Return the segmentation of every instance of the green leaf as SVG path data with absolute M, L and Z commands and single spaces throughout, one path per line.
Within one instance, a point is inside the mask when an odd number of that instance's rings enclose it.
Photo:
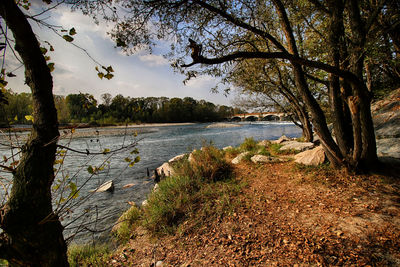
M 44 47 L 40 47 L 40 49 L 43 55 L 44 55 L 49 51 Z
M 131 154 L 138 154 L 139 152 L 140 151 L 136 148 L 129 153 Z
M 131 162 L 133 160 L 131 158 L 127 157 L 124 159 L 126 162 Z
M 76 34 L 76 31 L 74 27 L 69 30 L 69 35 L 70 35 L 72 36 Z
M 104 73 L 100 72 L 97 74 L 100 79 L 102 79 L 104 77 Z
M 136 156 L 134 160 L 135 163 L 139 162 L 141 158 L 139 157 L 141 156 Z
M 109 72 L 114 72 L 113 68 L 111 67 L 113 66 L 110 66 L 106 68 L 106 71 Z
M 31 115 L 26 115 L 25 118 L 27 121 L 30 121 L 34 122 L 34 117 Z
M 64 40 L 65 39 L 67 42 L 71 42 L 75 39 L 68 35 L 64 35 L 62 36 Z
M 14 118 L 14 121 L 18 121 L 18 117 L 17 114 Z
M 55 67 L 54 68 L 55 63 L 49 63 L 47 64 L 49 69 L 50 69 L 50 72 L 54 71 Z
M 94 174 L 94 168 L 92 166 L 88 166 L 87 171 L 89 172 L 87 173 Z
M 105 78 L 109 80 L 112 79 L 112 78 L 114 75 L 110 73 L 107 74 L 103 76 L 105 77 Z
M 71 191 L 68 198 L 72 198 L 73 199 L 77 198 L 79 194 L 78 193 L 77 185 L 75 183 L 71 182 L 69 183 L 69 187 Z
M 110 149 L 107 149 L 107 148 L 103 150 L 103 154 L 106 154 L 110 152 Z

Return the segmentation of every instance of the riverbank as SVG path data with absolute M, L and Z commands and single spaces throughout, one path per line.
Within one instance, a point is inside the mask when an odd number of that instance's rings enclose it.
M 334 170 L 324 164 L 316 167 L 299 165 L 288 159 L 294 156 L 290 153 L 277 152 L 277 145 L 271 145 L 263 153 L 268 153 L 275 157 L 284 158 L 287 162 L 275 161 L 254 164 L 249 158 L 244 157 L 240 163 L 231 165 L 232 177 L 228 180 L 207 182 L 200 191 L 174 191 L 172 181 L 180 181 L 185 190 L 189 189 L 187 181 L 171 180 L 164 185 L 160 184 L 161 192 L 150 201 L 150 207 L 156 200 L 165 202 L 171 210 L 163 215 L 158 222 L 149 227 L 145 224 L 137 224 L 133 219 L 126 242 L 105 261 L 108 266 L 148 266 L 159 261 L 160 266 L 286 266 L 320 265 L 324 266 L 339 265 L 361 265 L 398 266 L 400 262 L 400 172 L 393 171 L 391 175 L 376 174 L 372 175 L 350 175 L 341 170 Z M 176 225 L 165 233 L 163 226 L 169 214 L 179 215 Z M 231 162 L 241 151 L 231 148 L 222 153 L 226 162 Z M 169 198 L 164 188 L 170 188 L 175 194 Z M 143 216 L 149 215 L 149 210 L 145 208 Z M 160 204 L 158 211 L 165 210 Z M 193 197 L 194 202 L 186 202 Z M 244 149 L 250 143 L 238 149 Z
M 237 204 L 231 214 L 200 222 L 189 219 L 182 223 L 181 233 L 155 238 L 145 232 L 137 232 L 136 237 L 116 253 L 110 261 L 115 266 L 149 264 L 154 260 L 163 262 L 167 266 L 263 266 L 317 264 L 324 265 L 361 265 L 370 264 L 375 265 L 396 266 L 400 265 L 400 232 L 399 181 L 393 177 L 373 176 L 348 176 L 344 172 L 331 170 L 326 166 L 314 168 L 302 168 L 292 162 L 257 165 L 248 162 L 244 162 L 234 167 L 235 179 L 247 183 L 239 195 L 233 195 L 230 201 Z M 121 264 L 120 259 L 126 256 L 126 261 Z

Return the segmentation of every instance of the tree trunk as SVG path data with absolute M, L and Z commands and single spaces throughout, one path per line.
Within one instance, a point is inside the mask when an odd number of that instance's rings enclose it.
M 6 258 L 12 265 L 25 266 L 68 266 L 67 255 L 66 257 L 67 248 L 62 234 L 63 228 L 57 216 L 53 213 L 51 198 L 51 186 L 54 179 L 53 163 L 55 159 L 56 145 L 59 136 L 58 129 L 57 114 L 54 103 L 52 91 L 52 79 L 50 71 L 42 54 L 37 40 L 26 18 L 13 0 L 1 0 L 0 5 L 0 14 L 13 34 L 15 41 L 15 47 L 25 66 L 26 83 L 31 87 L 33 102 L 33 129 L 27 143 L 23 146 L 21 160 L 14 174 L 12 191 L 9 200 L 1 210 L 1 219 L 0 224 L 3 231 L 0 241 L 0 258 Z

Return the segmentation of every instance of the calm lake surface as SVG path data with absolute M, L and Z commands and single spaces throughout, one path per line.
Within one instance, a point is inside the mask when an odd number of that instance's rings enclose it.
M 117 153 L 110 158 L 110 154 L 94 156 L 76 153 L 69 151 L 65 157 L 63 167 L 58 171 L 57 179 L 67 178 L 81 189 L 79 196 L 72 202 L 58 204 L 57 199 L 68 197 L 69 189 L 65 190 L 63 196 L 57 194 L 54 204 L 55 209 L 63 207 L 64 212 L 60 214 L 63 224 L 66 228 L 64 236 L 78 243 L 89 242 L 93 239 L 102 239 L 107 237 L 110 230 L 122 212 L 129 208 L 128 200 L 139 205 L 144 201 L 154 185 L 153 180 L 147 176 L 147 167 L 153 175 L 155 168 L 177 155 L 190 152 L 194 149 L 199 149 L 205 144 L 211 143 L 218 148 L 222 148 L 226 146 L 237 146 L 243 142 L 245 138 L 252 137 L 256 140 L 277 139 L 284 134 L 289 137 L 301 137 L 301 130 L 292 123 L 284 122 L 249 122 L 241 123 L 241 127 L 229 128 L 205 128 L 210 124 L 198 124 L 155 127 L 146 127 L 146 133 L 139 134 L 136 138 L 131 134 L 127 135 L 117 135 L 101 136 L 101 128 L 98 129 L 100 134 L 96 134 L 96 129 L 88 129 L 84 131 L 94 132 L 88 137 L 74 138 L 70 140 L 64 138 L 59 143 L 80 151 L 101 152 L 106 148 L 112 150 L 139 140 L 137 147 L 141 161 L 130 168 L 124 159 L 128 157 L 135 158 L 135 154 L 131 155 L 128 151 Z M 107 180 L 113 180 L 115 187 L 114 193 L 105 192 L 89 193 Z M 98 175 L 91 175 L 87 170 L 88 166 L 98 166 L 102 165 L 106 167 Z M 9 154 L 3 146 L 0 150 L 0 156 Z M 122 188 L 128 184 L 134 184 L 131 188 Z M 98 233 L 88 233 L 87 230 Z

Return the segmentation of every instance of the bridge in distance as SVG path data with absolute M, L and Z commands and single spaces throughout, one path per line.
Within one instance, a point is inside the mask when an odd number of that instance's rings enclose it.
M 230 121 L 285 121 L 289 120 L 289 116 L 287 113 L 271 112 L 261 112 L 259 113 L 253 113 L 235 114 L 230 117 L 229 118 Z

